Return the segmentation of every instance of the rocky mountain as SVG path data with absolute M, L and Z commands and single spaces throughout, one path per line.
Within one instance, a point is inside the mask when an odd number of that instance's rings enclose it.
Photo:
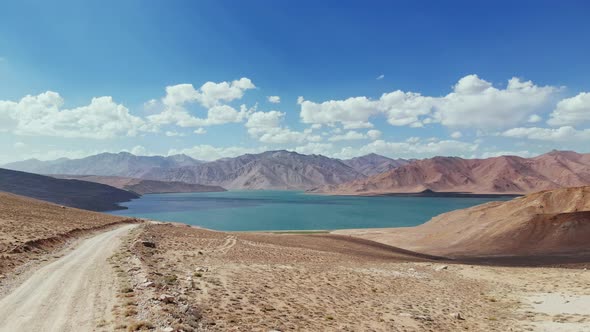
M 312 191 L 323 193 L 353 195 L 369 195 L 393 193 L 414 193 L 428 190 L 438 192 L 500 193 L 520 194 L 555 188 L 587 185 L 590 184 L 590 154 L 580 154 L 570 151 L 554 151 L 534 158 L 525 158 L 514 156 L 505 156 L 483 159 L 464 159 L 456 157 L 438 157 L 415 161 L 384 173 L 338 185 L 325 186 Z
M 541 257 L 545 255 L 560 255 L 562 263 L 566 256 L 590 255 L 590 186 L 582 187 L 564 188 L 534 193 L 505 202 L 492 202 L 465 209 L 444 213 L 417 227 L 382 229 L 350 230 L 338 231 L 334 233 L 356 236 L 418 252 L 455 257 L 490 256 L 516 256 Z
M 29 197 L 62 205 L 72 207 L 96 211 L 116 210 L 123 208 L 117 204 L 128 201 L 140 197 L 137 194 L 106 185 L 97 183 L 76 180 L 58 179 L 52 177 L 4 169 L 0 169 L 0 191 Z
M 175 181 L 213 185 L 217 185 L 230 189 L 272 189 L 295 190 L 308 189 L 323 185 L 336 184 L 366 177 L 363 174 L 339 160 L 319 155 L 305 155 L 294 152 L 284 151 L 269 151 L 259 154 L 248 154 L 233 158 L 226 158 L 215 161 L 192 166 L 173 168 L 165 168 L 153 169 L 145 174 L 142 178 L 166 181 Z
M 53 177 L 64 179 L 73 179 L 98 183 L 107 185 L 136 193 L 140 195 L 162 193 L 179 193 L 202 192 L 221 192 L 226 191 L 223 187 L 197 184 L 191 184 L 183 182 L 170 182 L 132 178 L 112 176 L 78 175 L 56 175 Z
M 137 156 L 127 152 L 122 152 L 118 153 L 103 153 L 79 159 L 71 159 L 63 158 L 51 161 L 42 161 L 33 159 L 7 164 L 3 166 L 4 168 L 40 174 L 58 174 L 81 175 L 101 175 L 131 177 L 142 177 L 142 175 L 154 168 L 171 168 L 197 165 L 201 162 L 185 155 L 175 155 L 166 157 L 160 156 Z
M 410 161 L 403 159 L 393 159 L 382 156 L 377 154 L 372 153 L 366 155 L 349 159 L 342 160 L 342 162 L 351 167 L 360 173 L 369 176 L 378 174 L 386 172 L 404 165 L 408 164 Z

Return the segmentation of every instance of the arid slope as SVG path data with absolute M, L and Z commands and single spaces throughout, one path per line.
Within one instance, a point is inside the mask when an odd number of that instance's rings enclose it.
M 503 156 L 485 159 L 464 159 L 456 157 L 438 157 L 416 161 L 381 174 L 341 184 L 316 188 L 313 192 L 333 194 L 356 195 L 369 195 L 393 193 L 414 193 L 429 190 L 437 192 L 462 192 L 486 194 L 491 193 L 520 194 L 564 187 L 590 185 L 590 154 L 580 154 L 569 151 L 555 151 L 533 158 L 525 158 L 513 156 Z
M 118 203 L 126 202 L 139 197 L 137 194 L 106 185 L 97 183 L 76 180 L 58 179 L 52 177 L 29 173 L 4 169 L 0 169 L 0 191 L 8 192 L 19 195 L 30 197 L 63 205 L 73 207 L 96 211 L 118 210 L 122 208 Z
M 66 242 L 88 231 L 99 229 L 130 220 L 115 216 L 71 208 L 64 208 L 57 205 L 25 197 L 0 192 L 0 274 L 8 272 L 21 265 L 26 263 L 32 258 L 39 257 L 62 245 Z
M 180 193 L 203 192 L 219 192 L 226 191 L 223 187 L 197 184 L 193 184 L 182 182 L 170 182 L 123 177 L 111 176 L 81 175 L 51 175 L 54 177 L 64 179 L 74 179 L 91 182 L 100 183 L 136 193 L 140 195 L 162 193 Z
M 492 255 L 509 256 L 542 256 L 561 255 L 566 258 L 570 259 L 582 256 L 590 258 L 590 187 L 576 187 L 559 189 L 534 193 L 505 202 L 492 202 L 465 209 L 442 214 L 419 226 L 410 228 L 350 230 L 335 231 L 339 234 L 356 236 L 419 252 L 456 257 L 488 256 Z

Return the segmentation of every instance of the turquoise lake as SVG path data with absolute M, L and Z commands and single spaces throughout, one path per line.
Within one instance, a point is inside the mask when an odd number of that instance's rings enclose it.
M 150 194 L 123 204 L 128 210 L 113 211 L 112 214 L 145 218 L 163 221 L 175 221 L 217 230 L 230 231 L 293 230 L 327 230 L 351 228 L 397 227 L 418 225 L 441 213 L 472 206 L 495 200 L 507 200 L 511 197 L 402 197 L 398 196 L 380 197 L 328 196 L 306 194 L 302 192 L 288 191 L 230 191 L 215 193 Z

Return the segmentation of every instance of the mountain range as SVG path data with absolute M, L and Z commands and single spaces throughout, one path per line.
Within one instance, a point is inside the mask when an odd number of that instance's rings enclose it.
M 92 175 L 130 177 L 169 182 L 182 182 L 194 184 L 221 186 L 228 189 L 268 189 L 305 190 L 324 185 L 332 185 L 363 178 L 369 175 L 394 168 L 407 162 L 402 159 L 392 159 L 374 154 L 346 160 L 335 159 L 319 155 L 306 155 L 282 150 L 280 151 L 269 151 L 258 154 L 247 154 L 233 158 L 225 158 L 210 162 L 204 162 L 193 159 L 185 155 L 178 155 L 166 157 L 158 156 L 136 156 L 126 152 L 116 153 L 105 153 L 80 159 L 60 159 L 52 161 L 41 161 L 33 159 L 4 165 L 5 168 L 43 174 Z
M 520 194 L 563 187 L 581 186 L 590 184 L 590 154 L 581 154 L 570 151 L 553 151 L 533 158 L 525 158 L 514 156 L 503 156 L 484 159 L 465 159 L 457 157 L 438 157 L 415 161 L 383 173 L 341 184 L 324 186 L 310 191 L 318 193 L 353 195 L 374 195 L 392 193 L 413 193 L 425 191 L 446 192 L 490 193 Z
M 312 193 L 352 195 L 377 195 L 397 193 L 444 192 L 460 192 L 482 194 L 522 194 L 542 190 L 590 184 L 590 154 L 581 154 L 571 151 L 554 151 L 532 158 L 505 156 L 482 159 L 467 159 L 456 157 L 437 157 L 420 160 L 393 159 L 374 154 L 344 160 L 318 155 L 307 155 L 280 150 L 203 162 L 184 155 L 164 156 L 136 156 L 127 152 L 117 153 L 105 153 L 80 159 L 60 159 L 52 161 L 30 160 L 8 164 L 5 168 L 44 174 L 52 174 L 114 176 L 147 180 L 217 186 L 229 189 L 251 190 L 260 189 L 291 190 L 307 190 Z
M 42 161 L 34 159 L 11 163 L 2 166 L 3 168 L 41 174 L 93 175 L 118 176 L 125 177 L 140 178 L 147 172 L 154 168 L 171 168 L 197 165 L 203 162 L 182 154 L 167 156 L 139 156 L 126 152 L 118 153 L 103 153 L 79 159 L 74 159 L 62 158 L 50 161 Z

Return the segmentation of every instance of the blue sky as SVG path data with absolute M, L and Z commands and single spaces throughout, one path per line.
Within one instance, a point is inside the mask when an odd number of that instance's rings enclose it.
M 583 1 L 498 1 L 491 3 L 420 1 L 379 2 L 311 1 L 55 1 L 17 1 L 0 4 L 0 162 L 31 158 L 78 157 L 105 151 L 131 151 L 143 154 L 166 154 L 184 152 L 203 160 L 271 149 L 286 149 L 345 158 L 374 151 L 392 157 L 428 157 L 436 155 L 484 157 L 507 153 L 529 156 L 557 148 L 589 152 L 590 93 L 590 22 L 587 18 L 590 5 Z M 280 96 L 280 103 L 269 102 L 268 96 Z

